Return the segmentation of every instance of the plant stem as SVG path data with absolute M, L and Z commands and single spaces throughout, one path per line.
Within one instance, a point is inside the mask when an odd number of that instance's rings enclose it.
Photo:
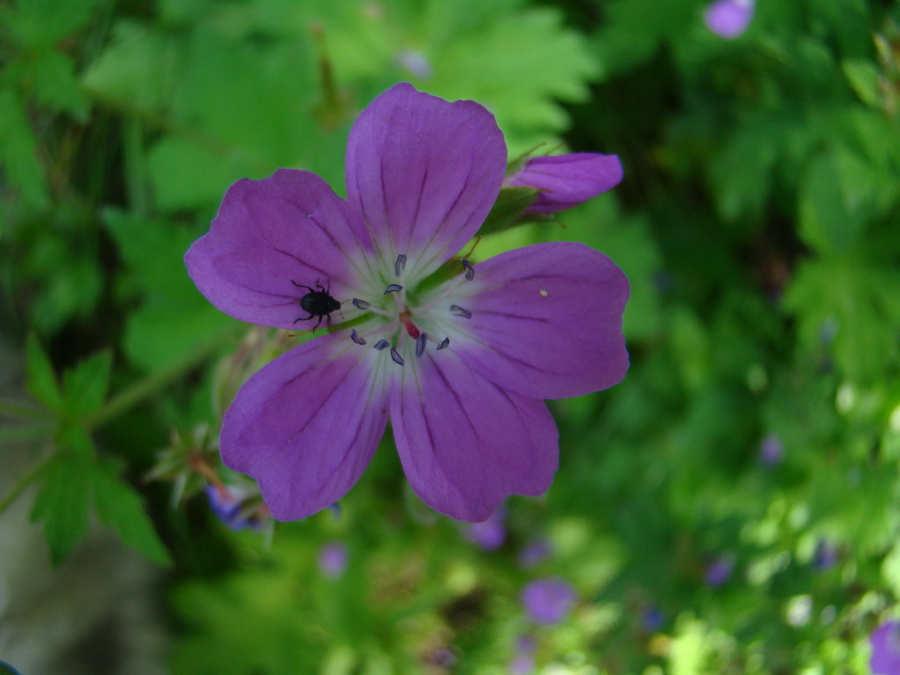
M 209 342 L 182 359 L 164 368 L 149 375 L 108 400 L 102 408 L 82 421 L 83 428 L 88 432 L 107 423 L 133 406 L 176 380 L 207 357 L 225 341 L 234 339 L 232 331 L 226 331 L 219 339 Z

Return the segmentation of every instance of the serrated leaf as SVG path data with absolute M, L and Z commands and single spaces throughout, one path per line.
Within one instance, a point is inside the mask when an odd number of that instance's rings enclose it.
M 840 369 L 848 376 L 858 381 L 883 377 L 892 363 L 896 363 L 900 347 L 896 339 L 896 325 L 900 324 L 900 272 L 894 269 L 871 264 L 863 265 L 849 258 L 828 258 L 807 262 L 799 268 L 785 295 L 785 306 L 798 316 L 801 338 L 812 352 L 829 347 Z M 824 339 L 823 328 L 833 322 L 837 329 L 833 339 Z
M 33 206 L 42 207 L 46 205 L 48 198 L 46 184 L 42 168 L 37 158 L 37 141 L 27 119 L 22 104 L 16 94 L 9 90 L 0 90 L 0 163 L 10 184 L 21 192 L 23 198 Z
M 145 512 L 142 499 L 134 489 L 120 480 L 109 468 L 100 466 L 91 475 L 95 508 L 100 521 L 111 528 L 120 536 L 124 543 L 140 552 L 154 562 L 163 565 L 171 564 L 171 559 L 166 549 L 157 535 L 150 519 Z
M 36 401 L 40 402 L 49 409 L 57 412 L 63 410 L 63 396 L 52 365 L 48 356 L 34 335 L 29 335 L 26 345 L 27 360 L 26 365 L 26 388 Z
M 472 98 L 487 106 L 496 116 L 505 134 L 511 154 L 516 155 L 546 140 L 548 135 L 563 130 L 568 124 L 568 116 L 556 100 L 575 102 L 588 97 L 587 81 L 598 73 L 597 63 L 579 34 L 564 29 L 557 11 L 541 9 L 508 14 L 465 35 L 460 35 L 434 58 L 435 77 L 427 83 L 429 92 L 448 98 Z
M 91 465 L 84 461 L 68 458 L 56 459 L 47 469 L 45 479 L 39 490 L 31 514 L 31 521 L 41 523 L 50 551 L 51 559 L 55 566 L 64 560 L 76 545 L 88 533 L 91 480 Z
M 75 366 L 64 373 L 63 382 L 63 388 L 65 396 L 65 407 L 70 416 L 76 419 L 91 414 L 101 407 L 105 399 L 108 388 L 111 365 L 111 355 L 109 351 L 104 351 L 81 361 Z

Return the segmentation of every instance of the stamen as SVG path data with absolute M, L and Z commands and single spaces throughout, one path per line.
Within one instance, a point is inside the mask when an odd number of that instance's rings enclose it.
M 385 339 L 381 339 L 373 345 L 373 348 L 380 351 L 390 346 L 389 342 Z
M 449 337 L 445 337 L 443 341 L 439 344 L 436 350 L 442 350 L 448 347 L 450 343 L 450 339 Z
M 372 307 L 370 303 L 363 300 L 356 298 L 352 298 L 352 304 L 356 307 L 361 310 L 366 310 Z
M 404 254 L 399 254 L 395 262 L 395 275 L 399 278 L 402 274 L 405 268 L 407 260 L 407 256 Z
M 459 317 L 469 319 L 472 317 L 472 313 L 469 311 L 455 304 L 450 306 L 450 310 L 453 315 Z
M 462 257 L 461 262 L 465 269 L 465 276 L 466 280 L 470 281 L 474 279 L 475 272 L 474 267 L 471 262 Z
M 390 353 L 392 360 L 399 365 L 404 366 L 404 361 L 397 350 L 392 347 Z
M 355 343 L 359 345 L 364 345 L 368 342 L 362 337 L 360 337 L 355 329 L 352 329 L 351 336 L 351 340 Z
M 416 340 L 416 356 L 421 357 L 425 350 L 427 339 L 427 333 L 421 333 Z
M 384 295 L 387 295 L 391 293 L 395 293 L 404 290 L 402 286 L 398 284 L 390 284 L 385 288 Z

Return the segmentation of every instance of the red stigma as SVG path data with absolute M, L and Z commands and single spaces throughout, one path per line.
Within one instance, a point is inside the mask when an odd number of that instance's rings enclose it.
M 408 312 L 401 313 L 399 318 L 404 324 L 409 335 L 414 339 L 418 338 L 421 333 L 421 331 L 412 321 L 410 316 Z

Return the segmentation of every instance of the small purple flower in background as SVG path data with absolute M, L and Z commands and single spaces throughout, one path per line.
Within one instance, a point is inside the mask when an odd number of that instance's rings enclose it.
M 839 550 L 836 545 L 824 539 L 818 541 L 813 558 L 813 565 L 816 569 L 824 571 L 833 568 L 838 561 L 839 555 Z
M 473 523 L 466 526 L 464 530 L 464 535 L 484 550 L 492 551 L 501 547 L 506 538 L 505 518 L 506 516 L 505 509 L 502 508 L 497 510 L 485 521 L 478 523 Z
M 644 610 L 642 620 L 643 627 L 649 631 L 655 632 L 659 630 L 663 625 L 665 621 L 665 616 L 662 610 L 655 606 L 650 606 Z
M 280 520 L 302 519 L 341 499 L 365 470 L 390 420 L 401 463 L 415 493 L 433 509 L 464 521 L 483 522 L 510 494 L 539 495 L 548 490 L 558 462 L 558 431 L 543 400 L 583 395 L 618 384 L 629 366 L 620 319 L 630 290 L 625 276 L 606 256 L 579 243 L 546 243 L 507 252 L 479 264 L 453 257 L 474 237 L 498 197 L 508 163 L 505 142 L 492 114 L 473 101 L 446 102 L 401 83 L 379 96 L 359 115 L 349 135 L 346 157 L 346 199 L 339 198 L 320 177 L 305 171 L 283 169 L 262 180 L 240 180 L 229 188 L 208 233 L 192 245 L 185 258 L 190 276 L 210 303 L 239 320 L 289 330 L 351 322 L 299 345 L 267 364 L 242 386 L 224 417 L 219 445 L 225 466 L 254 477 L 273 516 Z
M 709 586 L 716 587 L 720 586 L 727 582 L 734 570 L 735 561 L 733 556 L 727 554 L 714 559 L 707 567 L 705 577 L 706 582 Z
M 509 666 L 509 672 L 515 675 L 529 675 L 536 670 L 535 654 L 537 647 L 535 640 L 531 637 L 527 635 L 523 635 L 517 640 L 515 657 Z
M 433 70 L 425 55 L 420 51 L 412 49 L 405 49 L 396 54 L 395 61 L 397 65 L 415 77 L 424 80 L 433 78 Z
M 539 537 L 530 541 L 520 552 L 518 557 L 518 561 L 521 566 L 526 569 L 534 567 L 541 563 L 551 554 L 552 550 L 550 541 L 544 537 Z
M 574 588 L 567 582 L 558 578 L 545 578 L 533 581 L 526 585 L 522 592 L 521 598 L 524 608 L 534 622 L 547 625 L 557 624 L 566 619 L 577 599 L 577 595 Z
M 771 433 L 766 435 L 760 445 L 759 452 L 759 458 L 761 463 L 766 466 L 771 467 L 780 463 L 784 454 L 784 446 L 777 434 Z
M 340 542 L 329 542 L 321 547 L 318 557 L 318 563 L 320 571 L 327 577 L 334 579 L 342 576 L 347 567 L 348 559 L 348 552 L 346 546 Z
M 755 0 L 718 0 L 708 6 L 704 14 L 704 19 L 709 30 L 726 39 L 734 39 L 745 32 L 753 16 L 755 8 Z
M 504 184 L 509 187 L 530 187 L 540 191 L 536 200 L 525 213 L 550 213 L 568 209 L 611 189 L 621 182 L 623 175 L 622 166 L 618 156 L 589 153 L 576 153 L 551 156 L 541 156 L 528 159 L 523 166 L 507 177 Z
M 900 671 L 900 621 L 890 620 L 881 624 L 870 636 L 871 655 L 870 666 L 873 675 L 897 675 Z
M 255 494 L 257 505 L 255 506 L 248 501 L 253 496 L 246 490 L 238 486 L 229 486 L 222 484 L 205 486 L 205 491 L 212 509 L 219 519 L 234 530 L 240 530 L 248 528 L 257 530 L 263 527 L 263 515 L 260 511 L 259 493 Z

